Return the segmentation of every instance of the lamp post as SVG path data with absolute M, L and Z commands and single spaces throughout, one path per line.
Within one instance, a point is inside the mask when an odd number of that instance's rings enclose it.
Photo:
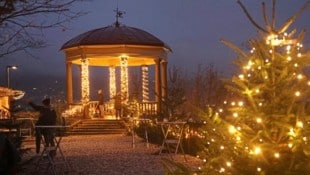
M 10 69 L 15 70 L 19 67 L 12 65 L 8 65 L 7 67 L 6 65 L 6 70 L 7 78 L 6 76 L 7 80 L 7 87 L 10 88 Z

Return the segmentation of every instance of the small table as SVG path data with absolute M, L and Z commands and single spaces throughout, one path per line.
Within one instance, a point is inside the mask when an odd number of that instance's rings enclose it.
M 135 118 L 133 119 L 132 134 L 132 147 L 135 148 L 135 129 L 136 123 L 144 123 L 144 124 L 152 122 L 152 120 L 150 119 L 139 118 Z M 149 148 L 148 135 L 146 126 L 144 129 L 145 133 L 146 147 Z
M 30 117 L 26 118 L 17 118 L 16 121 L 21 122 L 22 126 L 21 124 L 21 127 L 19 131 L 19 134 L 20 136 L 31 137 L 33 136 L 33 130 L 35 127 L 35 119 Z
M 161 154 L 163 149 L 166 147 L 167 147 L 169 153 L 171 153 L 170 146 L 171 145 L 176 145 L 174 153 L 177 154 L 179 149 L 179 147 L 184 155 L 185 160 L 186 160 L 184 150 L 182 145 L 183 133 L 186 122 L 182 122 L 176 121 L 178 122 L 157 122 L 157 124 L 161 126 L 161 129 L 164 137 L 163 140 L 162 144 L 160 148 L 159 154 Z M 174 137 L 169 137 L 172 131 L 174 131 Z
M 46 168 L 50 168 L 51 166 L 51 169 L 54 175 L 56 175 L 56 164 L 64 164 L 66 167 L 68 171 L 69 169 L 69 165 L 61 149 L 61 145 L 60 145 L 62 140 L 63 134 L 56 134 L 54 136 L 55 146 L 48 146 L 45 144 L 44 137 L 45 136 L 41 135 L 42 143 L 44 146 L 44 148 L 37 162 L 37 164 L 35 170 L 36 171 L 40 166 L 41 165 L 44 158 L 47 158 L 47 161 L 48 167 Z M 38 129 L 55 129 L 55 134 L 58 129 L 63 131 L 70 126 L 54 125 L 36 125 L 38 126 L 34 126 Z M 54 158 L 50 153 L 52 151 L 54 151 L 56 154 L 57 150 L 60 154 L 61 161 L 57 161 Z

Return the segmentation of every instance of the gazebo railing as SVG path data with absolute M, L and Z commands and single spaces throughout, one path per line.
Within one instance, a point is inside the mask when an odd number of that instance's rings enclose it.
M 147 115 L 156 115 L 158 113 L 157 108 L 158 110 L 157 104 L 158 106 L 157 102 L 153 101 L 151 102 L 142 102 L 138 104 L 138 109 L 140 114 Z
M 90 101 L 85 105 L 83 106 L 82 104 L 70 105 L 71 108 L 78 107 L 83 108 L 84 117 L 87 118 L 91 118 L 96 117 L 94 116 L 98 115 L 100 109 L 100 113 L 106 115 L 106 114 L 110 115 L 114 115 L 115 114 L 114 103 L 113 101 L 107 102 L 101 105 L 99 105 L 99 101 Z M 154 115 L 158 114 L 158 106 L 157 102 L 153 101 L 149 101 L 151 102 L 138 102 L 137 104 L 139 115 L 145 115 L 147 116 Z M 97 116 L 97 117 L 101 117 L 99 116 Z

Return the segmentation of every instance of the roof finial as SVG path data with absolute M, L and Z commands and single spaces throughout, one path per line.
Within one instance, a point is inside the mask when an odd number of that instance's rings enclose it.
M 120 11 L 118 8 L 118 0 L 117 2 L 117 6 L 116 10 L 113 11 L 116 12 L 116 20 L 115 25 L 118 27 L 120 24 L 118 20 L 119 18 L 123 18 L 123 14 L 127 13 L 124 11 Z

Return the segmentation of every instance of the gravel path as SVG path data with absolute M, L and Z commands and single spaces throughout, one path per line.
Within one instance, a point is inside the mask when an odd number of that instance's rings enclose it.
M 162 158 L 171 158 L 169 154 L 164 153 L 160 155 L 157 154 L 160 147 L 150 144 L 149 148 L 146 147 L 145 142 L 140 138 L 136 137 L 136 141 L 135 148 L 132 148 L 132 136 L 120 135 L 116 135 L 99 135 L 71 136 L 63 137 L 61 144 L 61 148 L 70 166 L 69 171 L 62 165 L 58 165 L 56 166 L 58 174 L 79 175 L 161 175 L 165 173 L 161 162 Z M 197 169 L 200 163 L 200 162 L 197 158 L 187 155 L 186 156 L 187 162 L 182 154 L 179 154 L 172 157 L 175 161 L 185 164 L 193 169 Z M 21 174 L 52 174 L 44 168 L 41 168 L 40 171 L 34 171 L 35 164 L 35 160 L 26 166 Z M 33 148 L 28 154 L 24 156 L 24 160 L 37 159 L 34 152 L 34 140 L 25 144 L 25 146 Z M 59 152 L 54 159 L 58 160 L 60 159 Z

